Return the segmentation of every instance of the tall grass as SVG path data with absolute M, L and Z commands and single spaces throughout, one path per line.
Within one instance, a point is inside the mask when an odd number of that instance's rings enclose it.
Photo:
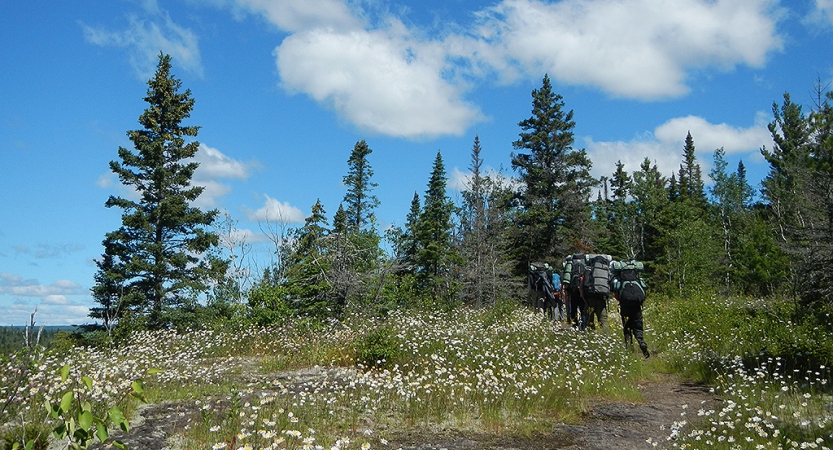
M 324 324 L 298 322 L 272 328 L 238 327 L 222 331 L 136 332 L 128 345 L 111 350 L 78 347 L 40 354 L 23 368 L 17 356 L 6 360 L 0 370 L 0 393 L 11 405 L 0 421 L 7 427 L 51 423 L 43 407 L 71 385 L 81 390 L 97 412 L 123 401 L 134 379 L 143 378 L 148 402 L 175 402 L 187 417 L 173 432 L 179 449 L 311 449 L 380 448 L 407 431 L 447 429 L 508 434 L 549 433 L 554 422 L 578 422 L 580 413 L 599 398 L 638 401 L 637 381 L 650 376 L 650 369 L 670 369 L 710 384 L 722 402 L 721 408 L 696 410 L 697 420 L 674 423 L 666 440 L 649 442 L 661 448 L 830 448 L 833 418 L 829 363 L 824 359 L 833 345 L 829 324 L 795 320 L 793 305 L 771 301 L 712 297 L 677 299 L 655 297 L 646 307 L 646 335 L 655 356 L 646 365 L 640 356 L 624 348 L 615 311 L 606 330 L 579 332 L 560 326 L 524 308 L 510 305 L 481 310 L 461 308 L 449 311 L 401 310 L 382 318 L 357 316 Z M 58 370 L 67 363 L 73 368 L 68 381 L 62 382 Z M 134 404 L 121 404 L 129 419 L 135 418 Z M 26 382 L 13 392 L 13 382 L 23 376 Z M 78 382 L 83 376 L 92 379 L 91 387 Z M 148 374 L 148 368 L 162 369 L 162 373 Z
M 691 428 L 684 433 L 677 429 L 671 433 L 669 445 L 676 448 L 721 448 L 732 449 L 829 448 L 833 442 L 833 398 L 830 394 L 830 355 L 833 348 L 833 325 L 818 322 L 825 314 L 799 315 L 794 303 L 777 299 L 724 298 L 712 296 L 695 297 L 656 299 L 647 313 L 649 323 L 653 324 L 653 334 L 667 364 L 677 370 L 714 386 L 713 391 L 723 401 L 721 410 L 699 410 L 698 416 L 705 419 L 700 428 Z

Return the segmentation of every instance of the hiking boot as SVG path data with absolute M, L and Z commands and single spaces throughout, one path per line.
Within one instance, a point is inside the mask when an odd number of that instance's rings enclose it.
M 640 346 L 640 348 L 645 358 L 649 358 L 650 357 L 650 353 L 648 350 L 647 344 L 645 343 L 641 343 Z

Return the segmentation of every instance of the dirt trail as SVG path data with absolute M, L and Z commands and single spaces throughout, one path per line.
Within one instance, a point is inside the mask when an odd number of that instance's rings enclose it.
M 451 430 L 406 432 L 390 437 L 389 449 L 418 450 L 519 450 L 532 449 L 587 450 L 668 448 L 672 445 L 667 439 L 676 423 L 681 421 L 696 422 L 698 409 L 718 409 L 719 401 L 705 386 L 687 383 L 669 375 L 664 375 L 657 381 L 644 382 L 638 386 L 645 402 L 639 403 L 604 402 L 593 405 L 584 416 L 581 425 L 554 424 L 551 433 L 541 433 L 526 437 L 515 437 L 482 433 L 463 433 Z M 182 450 L 175 437 L 182 429 L 200 418 L 195 406 L 180 404 L 142 405 L 140 413 L 129 434 L 117 437 L 133 449 Z
M 535 435 L 527 438 L 512 438 L 489 435 L 462 435 L 451 433 L 430 436 L 417 433 L 402 436 L 391 444 L 394 449 L 401 447 L 405 450 L 520 450 L 524 449 L 595 450 L 627 450 L 634 449 L 667 448 L 672 445 L 668 438 L 675 424 L 682 421 L 695 422 L 700 419 L 696 414 L 699 409 L 718 409 L 719 401 L 705 386 L 688 383 L 669 375 L 662 376 L 661 380 L 648 382 L 638 385 L 644 399 L 643 403 L 604 402 L 594 405 L 584 416 L 582 423 L 578 425 L 555 424 L 551 433 Z

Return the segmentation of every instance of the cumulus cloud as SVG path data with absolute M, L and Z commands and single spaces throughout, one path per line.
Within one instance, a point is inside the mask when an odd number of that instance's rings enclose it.
M 217 206 L 219 198 L 226 195 L 232 190 L 231 186 L 220 181 L 220 179 L 247 179 L 253 164 L 241 162 L 229 157 L 218 150 L 201 143 L 194 160 L 200 164 L 193 176 L 192 185 L 205 187 L 203 192 L 194 204 L 199 207 L 210 208 Z
M 129 63 L 138 77 L 143 80 L 149 79 L 155 72 L 160 51 L 172 56 L 177 66 L 199 77 L 203 77 L 203 71 L 197 37 L 194 32 L 175 23 L 167 12 L 159 7 L 155 1 L 145 1 L 143 13 L 129 15 L 127 19 L 128 23 L 125 29 L 116 32 L 80 23 L 85 39 L 90 43 L 101 46 L 127 48 Z
M 754 157 L 763 146 L 772 147 L 772 139 L 765 125 L 757 124 L 747 128 L 734 127 L 724 123 L 713 124 L 702 118 L 693 116 L 671 119 L 656 128 L 653 133 L 645 137 L 628 141 L 596 142 L 588 137 L 585 142 L 586 148 L 594 164 L 592 172 L 595 177 L 610 176 L 615 170 L 615 161 L 622 161 L 628 173 L 637 170 L 646 157 L 656 164 L 660 172 L 667 176 L 677 172 L 681 163 L 685 138 L 688 132 L 692 134 L 699 163 L 704 169 L 710 166 L 713 153 L 716 149 L 723 147 L 727 154 L 748 154 Z M 704 178 L 708 171 L 703 170 Z
M 443 77 L 445 61 L 434 53 L 430 44 L 413 42 L 409 36 L 389 30 L 359 31 L 337 33 L 327 29 L 316 29 L 288 37 L 275 51 L 278 69 L 285 87 L 308 94 L 317 101 L 324 103 L 360 128 L 385 135 L 412 138 L 460 134 L 472 123 L 482 118 L 476 107 L 463 100 L 461 87 L 450 82 Z
M 761 67 L 769 52 L 780 49 L 782 44 L 775 29 L 777 15 L 772 0 L 688 0 L 666 1 L 644 0 L 567 0 L 552 3 L 535 0 L 505 0 L 494 7 L 480 12 L 482 22 L 478 31 L 482 39 L 490 42 L 491 48 L 481 56 L 496 67 L 507 68 L 502 73 L 509 78 L 520 73 L 535 77 L 546 71 L 555 79 L 569 84 L 594 86 L 615 96 L 643 99 L 653 99 L 679 96 L 687 93 L 686 69 L 714 66 L 726 70 L 741 64 Z M 513 63 L 519 68 L 517 73 L 511 70 Z
M 264 206 L 254 211 L 248 210 L 246 213 L 249 220 L 255 222 L 299 223 L 304 222 L 304 215 L 302 211 L 286 202 L 282 202 L 264 194 L 265 200 Z
M 479 108 L 464 98 L 470 87 L 495 78 L 509 83 L 520 78 L 540 78 L 545 71 L 560 82 L 595 87 L 614 96 L 649 100 L 680 96 L 688 92 L 687 78 L 689 70 L 707 68 L 730 70 L 739 65 L 762 66 L 768 54 L 783 47 L 775 28 L 781 14 L 774 0 L 564 0 L 556 2 L 537 0 L 504 0 L 494 6 L 472 13 L 477 19 L 473 24 L 453 24 L 433 39 L 416 26 L 408 26 L 385 10 L 374 15 L 374 3 L 350 3 L 340 0 L 270 2 L 265 0 L 237 0 L 232 9 L 258 15 L 288 35 L 273 52 L 283 86 L 289 91 L 300 92 L 333 109 L 340 116 L 363 129 L 382 134 L 410 138 L 460 134 L 482 118 Z

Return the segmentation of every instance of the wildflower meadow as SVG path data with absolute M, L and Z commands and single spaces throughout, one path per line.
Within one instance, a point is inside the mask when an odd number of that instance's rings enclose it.
M 548 432 L 555 423 L 578 423 L 589 405 L 599 400 L 640 402 L 638 384 L 658 372 L 674 372 L 709 384 L 722 406 L 719 410 L 691 405 L 663 438 L 646 440 L 644 448 L 831 448 L 833 398 L 829 393 L 829 367 L 768 354 L 751 326 L 740 328 L 713 323 L 725 314 L 750 314 L 739 304 L 706 300 L 701 312 L 684 313 L 682 302 L 658 298 L 646 308 L 647 333 L 655 355 L 647 360 L 623 345 L 614 307 L 606 330 L 578 331 L 519 305 L 501 305 L 488 309 L 459 308 L 446 311 L 395 310 L 383 317 L 352 316 L 326 323 L 292 322 L 270 328 L 238 327 L 210 330 L 137 332 L 125 344 L 109 348 L 82 347 L 25 349 L 4 359 L 0 381 L 0 405 L 7 449 L 26 442 L 39 449 L 56 442 L 56 428 L 67 427 L 63 448 L 86 448 L 96 439 L 120 447 L 119 438 L 149 405 L 176 404 L 183 416 L 167 437 L 171 449 L 354 449 L 387 448 L 405 430 L 443 428 L 467 432 L 516 433 Z M 788 332 L 769 328 L 770 337 L 777 332 L 784 340 Z

